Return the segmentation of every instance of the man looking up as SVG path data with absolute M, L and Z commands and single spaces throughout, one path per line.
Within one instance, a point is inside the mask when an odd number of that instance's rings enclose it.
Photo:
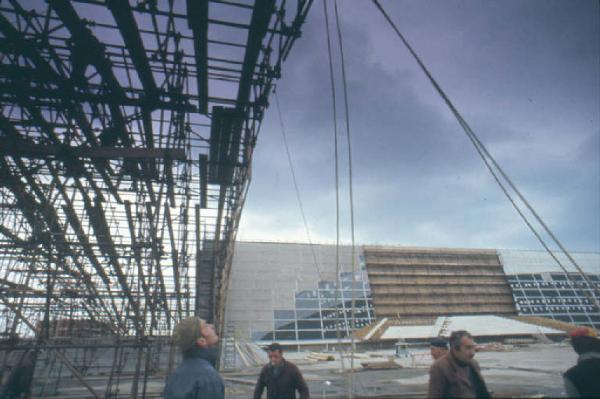
M 183 361 L 179 366 L 168 378 L 164 393 L 164 399 L 224 399 L 224 386 L 223 381 L 214 367 L 218 354 L 217 346 L 219 338 L 215 331 L 214 326 L 197 317 L 190 317 L 180 322 L 175 328 L 173 335 L 173 341 L 181 350 L 183 357 Z
M 297 390 L 301 399 L 309 399 L 309 390 L 299 369 L 292 363 L 284 359 L 282 346 L 277 343 L 273 343 L 267 349 L 269 359 L 269 363 L 263 367 L 256 384 L 254 394 L 254 399 L 260 399 L 265 386 L 267 389 L 267 399 L 295 399 Z
M 444 339 L 440 338 L 434 338 L 430 343 L 430 353 L 435 362 L 436 361 L 448 353 L 448 345 L 446 341 Z
M 434 362 L 430 369 L 429 389 L 428 398 L 489 398 L 491 397 L 487 389 L 478 364 L 474 359 L 475 351 L 475 344 L 470 334 L 467 331 L 461 330 L 452 332 L 449 340 L 450 346 L 450 352 L 445 356 Z

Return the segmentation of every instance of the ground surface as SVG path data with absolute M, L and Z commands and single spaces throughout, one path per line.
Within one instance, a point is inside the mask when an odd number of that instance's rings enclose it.
M 560 397 L 565 395 L 561 373 L 576 362 L 576 355 L 570 347 L 564 344 L 539 344 L 522 347 L 507 347 L 511 351 L 497 352 L 481 352 L 475 355 L 481 366 L 483 375 L 494 396 L 505 397 Z M 404 367 L 396 370 L 360 371 L 353 373 L 351 379 L 348 373 L 342 373 L 340 361 L 314 363 L 307 359 L 308 352 L 286 353 L 286 358 L 298 365 L 309 385 L 312 398 L 343 397 L 347 395 L 349 386 L 353 386 L 354 396 L 395 397 L 426 397 L 428 370 L 431 360 L 426 350 L 413 351 L 413 356 L 395 360 Z M 223 374 L 227 382 L 227 397 L 235 399 L 252 398 L 253 384 L 259 373 L 259 367 L 234 373 Z M 359 355 L 364 358 L 355 359 L 355 367 L 360 367 L 361 362 L 385 361 L 386 356 L 393 356 L 393 351 L 375 351 Z
M 349 374 L 350 363 L 346 359 L 344 368 L 347 372 L 342 372 L 338 353 L 332 353 L 337 360 L 326 362 L 316 362 L 308 359 L 309 352 L 286 352 L 285 357 L 299 367 L 308 383 L 312 398 L 347 398 L 351 387 L 355 399 L 368 397 L 375 398 L 400 398 L 427 397 L 428 369 L 432 361 L 427 349 L 412 350 L 411 356 L 394 359 L 403 367 L 399 369 L 371 371 L 362 370 L 360 363 L 385 361 L 394 356 L 393 350 L 370 351 L 358 353 L 354 362 L 355 372 Z M 476 356 L 488 386 L 495 397 L 565 397 L 562 373 L 576 363 L 576 355 L 568 344 L 536 344 L 521 347 L 509 346 L 500 346 L 504 351 L 493 351 L 479 352 Z M 226 399 L 251 399 L 255 383 L 260 371 L 259 366 L 222 374 L 226 384 Z M 52 397 L 58 399 L 79 399 L 91 397 L 90 393 L 77 381 L 71 379 L 71 383 L 63 383 L 58 391 L 47 389 L 44 394 L 33 397 Z M 166 374 L 149 375 L 146 390 L 142 395 L 146 398 L 162 398 Z M 120 375 L 119 391 L 112 394 L 113 399 L 130 398 L 132 375 Z M 87 376 L 85 380 L 99 392 L 104 392 L 107 376 Z

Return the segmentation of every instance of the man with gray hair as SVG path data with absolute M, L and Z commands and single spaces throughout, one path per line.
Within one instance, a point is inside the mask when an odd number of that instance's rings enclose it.
M 466 331 L 465 330 L 453 331 L 449 339 L 450 349 L 449 353 L 434 362 L 430 369 L 429 389 L 428 398 L 490 398 L 491 396 L 487 389 L 485 382 L 481 374 L 478 363 L 474 360 L 475 350 L 475 344 L 471 335 Z
M 218 354 L 217 346 L 219 338 L 215 331 L 214 326 L 197 317 L 190 317 L 179 322 L 174 331 L 173 338 L 173 343 L 179 347 L 183 356 L 183 362 L 168 378 L 164 393 L 164 399 L 224 399 L 224 385 L 223 381 L 214 367 Z

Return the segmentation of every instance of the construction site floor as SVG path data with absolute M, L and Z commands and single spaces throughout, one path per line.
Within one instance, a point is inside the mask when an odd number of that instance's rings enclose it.
M 347 398 L 351 390 L 354 399 L 367 398 L 410 398 L 427 397 L 428 371 L 432 361 L 427 348 L 413 351 L 406 357 L 394 357 L 394 350 L 382 350 L 357 353 L 354 362 L 354 373 L 349 373 L 350 363 L 346 358 L 343 372 L 339 353 L 331 352 L 326 353 L 335 357 L 334 361 L 311 361 L 311 352 L 285 352 L 285 357 L 299 367 L 308 383 L 312 398 L 326 398 L 330 399 Z M 487 347 L 496 351 L 480 351 L 476 356 L 487 384 L 495 397 L 565 397 L 562 373 L 576 363 L 577 356 L 568 344 L 552 344 L 548 343 L 517 346 L 491 344 Z M 259 365 L 229 372 L 220 372 L 226 384 L 226 399 L 251 399 L 260 369 Z M 91 397 L 90 392 L 73 380 L 70 384 L 62 385 L 58 392 L 47 392 L 43 395 L 34 397 L 45 397 L 59 399 L 79 399 Z M 149 376 L 144 398 L 162 398 L 166 375 L 158 374 Z M 123 374 L 121 378 L 120 390 L 107 397 L 115 399 L 130 398 L 132 376 Z M 397 369 L 369 370 L 362 367 L 361 363 L 375 364 L 388 362 L 390 356 L 402 367 Z M 100 393 L 106 383 L 106 377 L 87 377 L 87 381 Z
M 350 377 L 348 360 L 344 361 L 346 372 L 342 372 L 339 354 L 335 354 L 336 361 L 315 362 L 308 359 L 309 352 L 285 352 L 285 357 L 296 364 L 301 370 L 308 384 L 313 398 L 340 398 L 347 397 L 351 386 L 354 398 L 368 397 L 381 398 L 427 397 L 428 369 L 432 362 L 427 349 L 413 351 L 410 356 L 394 359 L 403 367 L 398 369 L 380 370 L 364 370 L 360 363 L 383 361 L 394 355 L 393 351 L 376 351 L 358 354 L 354 361 L 354 371 Z M 476 356 L 489 389 L 498 397 L 565 397 L 562 374 L 566 369 L 575 364 L 577 357 L 571 347 L 566 344 L 535 344 L 524 346 L 500 346 L 494 351 L 479 352 Z M 226 382 L 226 397 L 234 399 L 251 398 L 254 387 L 260 368 L 256 367 L 222 374 Z

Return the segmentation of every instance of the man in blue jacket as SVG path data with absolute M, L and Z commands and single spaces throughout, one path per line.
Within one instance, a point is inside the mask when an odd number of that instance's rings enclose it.
M 164 393 L 164 399 L 224 399 L 224 385 L 223 381 L 214 367 L 218 354 L 217 346 L 219 338 L 215 331 L 214 326 L 197 317 L 191 317 L 180 322 L 174 330 L 173 343 L 179 347 L 183 355 L 183 362 L 168 378 Z

